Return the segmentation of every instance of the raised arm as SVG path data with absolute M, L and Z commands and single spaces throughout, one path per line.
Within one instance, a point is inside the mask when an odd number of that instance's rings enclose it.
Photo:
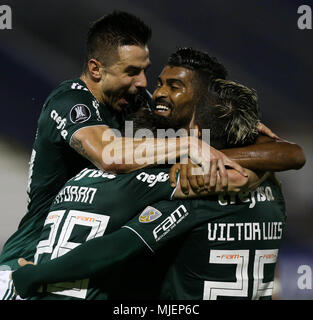
M 139 139 L 118 136 L 117 132 L 106 126 L 92 126 L 79 129 L 71 138 L 70 144 L 76 151 L 89 160 L 100 169 L 110 172 L 117 173 L 124 173 L 133 171 L 148 166 L 152 166 L 157 164 L 174 163 L 175 159 L 189 156 L 198 163 L 207 164 L 211 161 L 216 161 L 223 158 L 222 164 L 233 168 L 243 174 L 243 170 L 240 165 L 230 159 L 221 152 L 213 148 L 194 137 L 166 138 L 162 139 L 150 138 Z
M 257 139 L 256 144 L 243 147 L 221 150 L 228 158 L 236 162 L 245 168 L 255 171 L 270 171 L 272 172 L 283 171 L 302 168 L 306 161 L 304 153 L 300 145 L 277 138 L 271 138 L 267 136 L 261 135 Z M 176 174 L 179 169 L 181 173 L 181 178 L 180 183 L 182 191 L 187 194 L 193 190 L 194 192 L 198 192 L 205 187 L 209 189 L 215 187 L 217 170 L 212 170 L 213 175 L 209 175 L 206 183 L 201 175 L 195 175 L 191 173 L 192 164 L 188 164 L 177 164 L 173 166 L 170 172 L 170 180 L 172 185 L 176 185 Z M 222 184 L 226 189 L 228 182 L 228 176 L 224 174 L 222 178 Z M 216 166 L 213 161 L 210 162 Z
M 260 135 L 257 140 L 256 144 L 240 148 L 220 150 L 228 156 L 228 157 L 237 162 L 242 166 L 251 170 L 274 171 L 283 171 L 302 168 L 306 161 L 304 153 L 301 147 L 297 144 L 280 139 L 274 139 L 267 136 Z

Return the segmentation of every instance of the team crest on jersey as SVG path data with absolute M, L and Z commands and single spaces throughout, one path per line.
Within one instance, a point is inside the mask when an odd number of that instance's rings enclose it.
M 91 117 L 91 113 L 89 108 L 86 105 L 82 104 L 77 104 L 71 109 L 70 114 L 70 119 L 72 123 L 81 123 L 86 121 Z
M 148 206 L 141 214 L 139 217 L 139 222 L 144 223 L 149 223 L 157 219 L 162 216 L 162 213 L 154 207 Z

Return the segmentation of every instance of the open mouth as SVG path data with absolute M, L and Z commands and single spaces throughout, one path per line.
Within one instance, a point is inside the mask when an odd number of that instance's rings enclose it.
M 155 107 L 154 108 L 154 113 L 162 116 L 167 117 L 171 114 L 171 108 L 168 104 L 160 103 L 156 103 Z
M 122 97 L 122 98 L 118 100 L 118 104 L 121 105 L 127 105 L 128 104 L 128 100 L 126 98 Z
M 130 95 L 126 94 L 122 95 L 117 99 L 117 100 L 115 104 L 118 110 L 122 110 L 126 108 L 127 108 L 130 103 L 131 99 Z

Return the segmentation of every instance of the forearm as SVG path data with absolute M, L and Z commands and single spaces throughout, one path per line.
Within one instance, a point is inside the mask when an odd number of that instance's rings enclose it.
M 272 140 L 271 142 L 261 143 L 239 148 L 228 149 L 222 150 L 228 157 L 237 162 L 242 166 L 251 170 L 272 171 L 283 171 L 293 169 L 300 169 L 304 165 L 305 161 L 304 153 L 298 145 L 284 141 L 276 141 Z
M 119 231 L 105 236 L 90 240 L 60 257 L 43 264 L 35 265 L 28 265 L 13 272 L 12 276 L 16 290 L 20 294 L 22 298 L 35 294 L 40 285 L 44 284 L 77 280 L 91 277 L 99 273 L 107 272 L 115 265 L 137 253 L 143 248 L 143 244 L 137 237 L 127 230 L 121 228 Z M 129 245 L 130 241 L 132 245 Z
M 188 155 L 190 149 L 197 151 L 199 140 L 193 137 L 166 138 L 156 139 L 153 137 L 122 137 L 120 131 L 103 126 L 96 126 L 94 127 L 82 128 L 73 135 L 70 142 L 72 148 L 81 155 L 89 160 L 97 167 L 102 170 L 114 173 L 123 173 L 133 171 L 145 167 L 159 164 L 174 163 L 175 159 Z
M 190 144 L 189 137 L 184 137 L 180 138 L 171 138 L 163 139 L 148 138 L 143 141 L 142 139 L 122 138 L 117 138 L 111 145 L 107 145 L 104 149 L 102 158 L 103 162 L 103 166 L 109 165 L 110 171 L 117 173 L 125 173 L 140 169 L 149 166 L 154 166 L 160 164 L 175 163 L 175 159 L 184 157 L 188 155 Z M 116 156 L 111 156 L 113 149 Z

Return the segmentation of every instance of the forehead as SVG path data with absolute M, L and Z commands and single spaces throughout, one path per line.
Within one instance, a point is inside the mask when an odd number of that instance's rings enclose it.
M 122 46 L 118 47 L 119 60 L 117 64 L 125 66 L 131 65 L 134 66 L 141 68 L 145 68 L 149 63 L 150 65 L 149 54 L 149 50 L 147 46 L 127 45 Z
M 187 86 L 191 85 L 194 73 L 194 71 L 187 68 L 174 66 L 165 66 L 160 75 L 160 78 L 164 81 L 171 79 L 172 80 L 178 80 L 183 83 Z

